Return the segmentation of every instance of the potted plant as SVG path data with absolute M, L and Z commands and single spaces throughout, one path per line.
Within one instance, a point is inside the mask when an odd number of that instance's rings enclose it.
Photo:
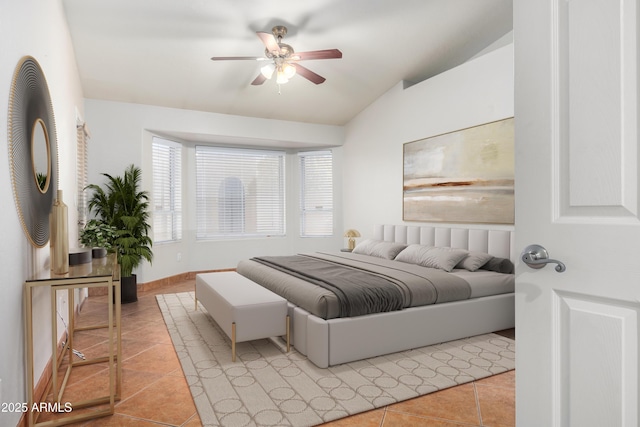
M 103 187 L 93 184 L 86 187 L 93 192 L 88 201 L 89 211 L 94 213 L 99 220 L 115 229 L 115 235 L 110 243 L 112 251 L 116 252 L 121 271 L 122 303 L 137 302 L 137 279 L 133 272 L 144 260 L 151 262 L 153 257 L 152 248 L 152 241 L 149 235 L 150 228 L 149 219 L 149 197 L 148 192 L 140 190 L 141 172 L 140 168 L 130 164 L 122 177 L 103 173 L 107 180 Z
M 80 241 L 86 248 L 92 248 L 92 254 L 93 258 L 100 258 L 105 256 L 107 252 L 112 251 L 112 242 L 114 242 L 117 236 L 116 229 L 115 227 L 101 220 L 95 219 L 91 219 L 80 232 Z

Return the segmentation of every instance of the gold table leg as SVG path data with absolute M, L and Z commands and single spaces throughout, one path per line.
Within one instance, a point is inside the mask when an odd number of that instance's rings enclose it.
M 232 324 L 232 338 L 231 336 L 232 344 L 232 362 L 235 362 L 236 360 L 236 324 L 234 321 Z
M 288 314 L 286 317 L 286 351 L 289 352 L 290 350 L 290 317 Z

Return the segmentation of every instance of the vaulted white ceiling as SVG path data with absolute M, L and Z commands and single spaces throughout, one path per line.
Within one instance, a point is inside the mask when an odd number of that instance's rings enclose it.
M 336 125 L 345 124 L 374 100 L 400 81 L 416 83 L 463 63 L 512 30 L 512 0 L 506 0 L 186 0 L 63 0 L 80 74 L 85 97 L 247 116 Z M 316 85 L 297 75 L 280 89 L 273 79 L 260 86 L 250 85 L 264 63 L 249 61 L 213 62 L 211 56 L 264 56 L 264 47 L 255 31 L 270 31 L 274 25 L 286 25 L 290 31 L 283 41 L 302 51 L 336 48 L 342 51 L 343 59 L 303 61 L 303 65 L 326 78 L 326 82 Z

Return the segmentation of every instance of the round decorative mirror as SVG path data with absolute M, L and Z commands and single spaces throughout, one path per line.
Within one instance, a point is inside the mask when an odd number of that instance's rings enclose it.
M 20 60 L 14 73 L 9 100 L 8 140 L 14 195 L 21 224 L 29 241 L 36 247 L 42 247 L 49 241 L 49 216 L 57 189 L 57 141 L 54 114 L 47 83 L 41 67 L 33 57 L 27 56 Z
M 50 168 L 51 164 L 49 139 L 46 128 L 43 121 L 41 119 L 37 119 L 33 124 L 32 139 L 32 165 L 33 175 L 39 190 L 45 194 L 50 183 L 50 176 L 51 172 Z

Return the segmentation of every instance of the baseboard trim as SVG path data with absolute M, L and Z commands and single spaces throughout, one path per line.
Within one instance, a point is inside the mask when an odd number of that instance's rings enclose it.
M 194 280 L 197 274 L 215 272 L 235 271 L 235 268 L 230 268 L 226 269 L 207 270 L 187 272 L 144 283 L 138 283 L 138 291 L 141 292 L 150 291 L 172 286 L 181 282 L 189 280 Z M 106 295 L 108 291 L 105 287 L 94 287 L 89 289 L 89 296 L 99 296 Z
M 215 272 L 235 271 L 235 268 L 228 269 L 208 270 L 199 271 L 195 271 L 183 273 L 177 275 L 171 276 L 165 278 L 143 283 L 138 285 L 138 290 L 144 292 L 172 286 L 181 282 L 189 280 L 194 280 L 197 274 Z

